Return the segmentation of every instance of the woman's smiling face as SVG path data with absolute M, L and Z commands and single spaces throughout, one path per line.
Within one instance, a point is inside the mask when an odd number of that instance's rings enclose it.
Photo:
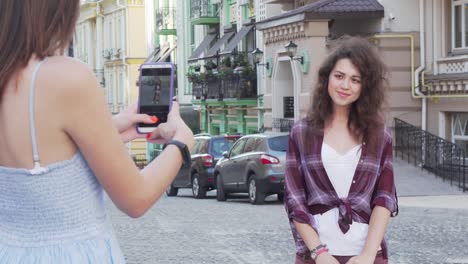
M 348 107 L 359 98 L 362 89 L 361 82 L 361 75 L 359 71 L 348 58 L 338 60 L 334 67 L 329 76 L 328 85 L 328 92 L 333 102 L 334 108 L 339 107 Z

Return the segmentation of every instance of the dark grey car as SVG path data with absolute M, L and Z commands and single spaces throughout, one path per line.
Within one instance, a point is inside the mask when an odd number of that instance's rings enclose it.
M 288 140 L 288 134 L 282 133 L 269 133 L 267 134 L 254 134 L 241 137 L 232 147 L 230 151 L 224 153 L 224 156 L 217 164 L 214 171 L 217 188 L 217 201 L 225 201 L 229 193 L 248 193 L 251 204 L 262 204 L 266 196 L 273 194 L 278 194 L 278 199 L 282 202 L 284 195 L 284 183 L 285 163 Z
M 191 161 L 188 165 L 182 166 L 173 182 L 166 191 L 167 196 L 176 196 L 179 188 L 192 188 L 192 193 L 194 198 L 204 198 L 207 192 L 216 188 L 213 171 L 216 163 L 222 157 L 222 153 L 230 149 L 236 140 L 240 138 L 240 135 L 235 135 L 213 136 L 206 134 L 201 134 L 199 135 L 195 135 L 195 144 L 191 152 Z

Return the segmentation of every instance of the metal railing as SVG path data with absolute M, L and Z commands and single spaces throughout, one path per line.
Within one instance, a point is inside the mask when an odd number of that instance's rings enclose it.
M 214 11 L 211 7 L 210 2 L 209 0 L 191 0 L 191 8 L 190 19 L 194 19 L 202 17 L 214 17 L 216 16 Z
M 158 31 L 172 29 L 176 29 L 176 12 L 175 8 L 171 7 L 165 7 L 163 8 L 159 8 L 156 12 L 155 17 L 156 15 L 156 30 Z
M 465 192 L 468 188 L 466 181 L 466 177 L 468 173 L 468 168 L 464 151 L 460 146 L 432 134 L 395 117 L 395 142 L 394 147 L 396 157 L 400 157 L 407 160 L 408 162 L 418 166 L 440 177 L 445 181 L 450 181 L 451 184 L 455 184 Z
M 248 80 L 242 77 L 238 74 L 233 74 L 233 75 L 220 78 L 218 77 L 205 80 L 200 83 L 192 83 L 192 95 L 197 99 L 205 100 L 208 99 L 216 99 L 220 100 L 229 99 L 252 99 L 257 97 L 257 80 Z
M 294 124 L 294 119 L 278 118 L 273 118 L 272 127 L 275 129 L 279 129 L 280 132 L 289 132 Z

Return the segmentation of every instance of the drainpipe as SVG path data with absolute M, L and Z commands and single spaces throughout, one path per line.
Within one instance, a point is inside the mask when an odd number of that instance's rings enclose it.
M 123 102 L 125 107 L 129 105 L 130 101 L 129 98 L 131 94 L 130 83 L 131 85 L 130 76 L 130 66 L 127 62 L 127 53 L 129 49 L 129 42 L 128 31 L 129 33 L 128 24 L 129 24 L 128 17 L 129 17 L 128 12 L 128 6 L 120 4 L 120 0 L 116 0 L 116 3 L 118 7 L 118 10 L 123 9 L 125 10 L 125 34 L 121 34 L 121 38 L 125 38 L 125 46 L 125 50 L 122 50 L 122 61 L 124 66 L 125 66 L 127 74 L 127 82 L 126 80 L 127 85 L 126 94 L 124 102 Z M 128 142 L 126 145 L 127 149 L 128 149 L 129 153 L 132 153 L 131 148 L 132 150 L 132 142 Z M 121 41 L 121 43 L 124 43 L 124 41 Z M 147 159 L 148 157 L 148 152 L 147 154 Z
M 422 103 L 421 123 L 421 127 L 423 130 L 427 130 L 427 98 L 425 98 L 423 93 L 420 90 L 420 82 L 419 77 L 420 73 L 424 70 L 425 66 L 425 46 L 424 39 L 425 41 L 424 9 L 424 0 L 419 0 L 419 7 L 420 29 L 420 66 L 416 70 L 414 74 L 415 84 L 416 85 L 415 90 L 416 95 L 421 97 Z

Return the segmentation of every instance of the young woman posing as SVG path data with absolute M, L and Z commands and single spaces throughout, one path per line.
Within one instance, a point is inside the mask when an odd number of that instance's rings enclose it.
M 382 105 L 384 101 L 386 70 L 376 51 L 366 39 L 355 37 L 344 37 L 326 59 L 319 70 L 317 83 L 313 97 L 313 103 L 307 118 L 296 123 L 292 129 L 290 134 L 286 165 L 286 187 L 285 204 L 297 248 L 296 263 L 340 263 L 355 264 L 388 263 L 388 254 L 385 241 L 383 239 L 390 216 L 395 216 L 398 212 L 397 200 L 392 167 L 392 137 L 385 128 L 382 113 Z

